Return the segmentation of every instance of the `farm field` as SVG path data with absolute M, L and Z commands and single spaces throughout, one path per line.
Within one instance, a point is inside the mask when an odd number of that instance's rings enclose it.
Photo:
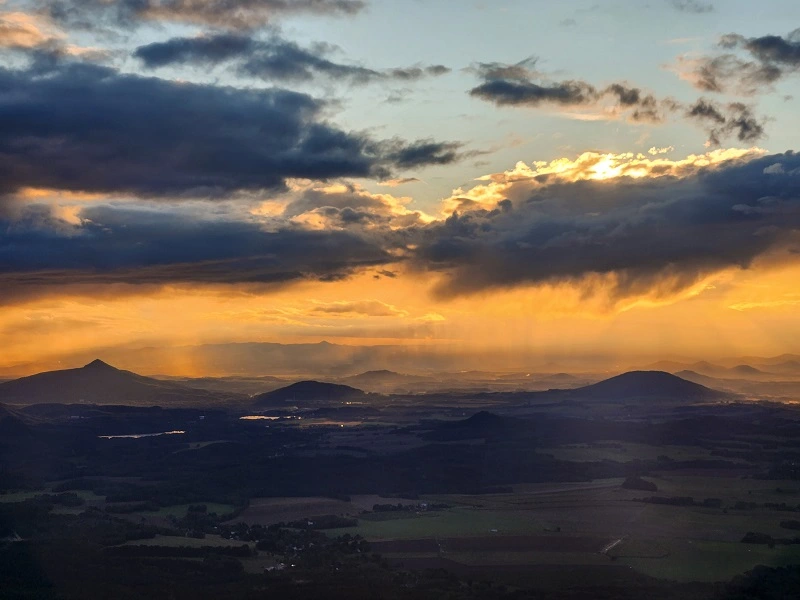
M 516 485 L 514 493 L 482 495 L 459 494 L 426 496 L 425 502 L 448 504 L 453 508 L 430 512 L 382 514 L 379 520 L 361 518 L 357 527 L 332 530 L 330 534 L 360 534 L 372 543 L 373 549 L 399 565 L 433 565 L 443 560 L 471 567 L 569 565 L 626 567 L 644 576 L 677 581 L 725 581 L 758 565 L 781 566 L 800 562 L 800 546 L 776 546 L 745 544 L 740 539 L 751 530 L 777 537 L 789 537 L 790 533 L 779 524 L 788 514 L 761 507 L 747 510 L 725 509 L 738 501 L 765 502 L 787 501 L 799 496 L 790 482 L 765 481 L 735 477 L 709 477 L 667 474 L 648 478 L 659 486 L 657 493 L 623 489 L 620 478 L 581 484 Z M 707 497 L 722 499 L 723 508 L 650 504 L 634 500 L 648 495 L 692 496 L 700 502 Z
M 800 549 L 796 546 L 770 548 L 762 545 L 743 544 L 738 542 L 714 542 L 670 539 L 655 541 L 655 545 L 667 552 L 664 556 L 644 557 L 625 556 L 626 547 L 624 542 L 614 550 L 620 554 L 617 562 L 630 566 L 637 571 L 648 576 L 682 582 L 697 581 L 726 581 L 759 565 L 778 567 L 800 563 Z
M 423 512 L 412 518 L 401 512 L 400 518 L 376 521 L 362 519 L 357 527 L 331 530 L 336 534 L 360 535 L 370 540 L 417 539 L 423 537 L 464 537 L 490 534 L 495 533 L 503 535 L 518 535 L 528 533 L 539 533 L 545 531 L 544 525 L 532 512 L 523 510 L 513 511 L 477 510 L 469 508 L 455 508 L 451 510 Z
M 196 548 L 214 546 L 224 547 L 241 545 L 242 543 L 223 538 L 218 535 L 213 535 L 209 534 L 202 538 L 197 538 L 178 536 L 156 535 L 154 538 L 129 541 L 122 545 L 145 546 L 191 547 Z
M 180 518 L 185 517 L 191 504 L 176 505 L 163 507 L 156 511 L 143 511 L 140 513 L 133 513 L 147 516 L 158 517 L 173 517 Z M 218 515 L 225 515 L 230 513 L 236 508 L 232 505 L 217 503 L 198 502 L 193 504 L 203 504 L 206 508 L 206 513 L 215 513 Z
M 267 525 L 315 516 L 335 514 L 336 515 L 351 513 L 356 510 L 352 502 L 321 497 L 303 497 L 299 498 L 255 498 L 251 500 L 249 506 L 237 517 L 236 522 L 244 522 L 255 524 Z

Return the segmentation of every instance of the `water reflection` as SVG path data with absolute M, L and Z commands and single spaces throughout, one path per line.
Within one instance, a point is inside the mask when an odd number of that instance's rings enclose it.
M 98 438 L 105 439 L 136 439 L 166 435 L 172 435 L 185 434 L 186 432 L 182 430 L 172 430 L 174 431 L 169 431 L 153 433 L 139 434 L 115 435 L 104 435 L 98 436 Z

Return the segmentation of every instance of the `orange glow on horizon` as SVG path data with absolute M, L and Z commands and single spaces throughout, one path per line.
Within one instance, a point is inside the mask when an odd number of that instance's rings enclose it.
M 291 343 L 332 342 L 348 345 L 416 345 L 469 347 L 488 354 L 507 351 L 605 353 L 630 359 L 647 351 L 708 357 L 736 354 L 778 354 L 795 350 L 800 328 L 795 315 L 800 299 L 795 287 L 800 275 L 799 264 L 761 261 L 747 270 L 731 268 L 708 275 L 684 288 L 666 280 L 632 297 L 615 297 L 615 275 L 588 275 L 580 280 L 492 290 L 445 299 L 433 295 L 441 275 L 407 270 L 399 259 L 391 278 L 369 269 L 338 282 L 303 281 L 278 287 L 174 285 L 162 286 L 68 286 L 43 296 L 4 306 L 0 316 L 0 337 L 6 350 L 0 362 L 0 371 L 30 370 L 65 356 L 121 347 L 172 346 L 255 341 Z M 702 168 L 763 155 L 758 148 L 720 150 L 675 161 L 664 156 L 671 148 L 652 148 L 648 155 L 584 153 L 575 158 L 516 165 L 512 170 L 479 177 L 479 184 L 467 191 L 457 190 L 441 203 L 441 219 L 461 208 L 466 198 L 479 207 L 494 208 L 517 184 L 536 186 L 539 175 L 566 181 L 672 176 L 680 177 Z M 294 181 L 288 193 L 309 192 L 334 199 L 348 193 L 386 214 L 427 223 L 434 217 L 409 209 L 412 199 L 372 193 L 356 185 Z M 56 216 L 77 227 L 82 221 L 73 203 L 93 202 L 103 196 L 29 188 L 22 195 L 34 202 L 59 197 Z M 286 197 L 255 204 L 251 215 L 267 220 L 279 217 L 290 203 Z M 309 211 L 295 223 L 317 229 L 329 226 L 322 211 Z M 179 362 L 162 366 L 152 372 L 202 375 L 195 365 Z

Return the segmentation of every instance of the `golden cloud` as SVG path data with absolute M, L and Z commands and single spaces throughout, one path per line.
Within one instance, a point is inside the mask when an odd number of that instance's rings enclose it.
M 479 177 L 476 181 L 487 182 L 466 190 L 459 188 L 454 190 L 451 196 L 442 202 L 442 214 L 447 217 L 455 212 L 480 209 L 493 210 L 504 199 L 522 198 L 532 190 L 556 183 L 572 182 L 584 180 L 610 180 L 622 178 L 654 178 L 670 176 L 680 178 L 687 177 L 702 168 L 717 167 L 739 160 L 747 160 L 765 155 L 767 151 L 757 147 L 720 149 L 675 160 L 657 155 L 668 152 L 672 147 L 650 150 L 652 158 L 640 153 L 612 153 L 584 152 L 576 158 L 563 157 L 549 161 L 536 161 L 530 164 L 518 162 L 513 169 Z

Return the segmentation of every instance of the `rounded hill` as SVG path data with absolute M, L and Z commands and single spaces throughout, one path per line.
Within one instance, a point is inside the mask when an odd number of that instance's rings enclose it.
M 711 400 L 723 398 L 727 394 L 684 379 L 663 371 L 631 371 L 602 381 L 597 383 L 574 390 L 573 394 L 586 399 L 603 399 L 607 400 L 645 398 L 681 400 Z
M 284 406 L 288 405 L 305 406 L 320 406 L 342 404 L 347 402 L 360 401 L 364 400 L 368 395 L 362 390 L 345 385 L 322 382 L 311 380 L 298 382 L 254 397 L 255 406 Z

